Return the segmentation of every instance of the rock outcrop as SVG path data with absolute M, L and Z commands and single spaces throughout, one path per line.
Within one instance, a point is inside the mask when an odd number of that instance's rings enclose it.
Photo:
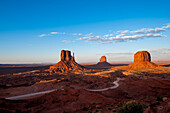
M 100 62 L 107 62 L 106 57 L 107 56 L 103 56 L 100 58 Z
M 113 66 L 111 64 L 107 62 L 106 56 L 102 56 L 100 59 L 100 60 L 96 65 L 96 67 L 101 67 L 101 68 Z
M 154 68 L 159 66 L 151 62 L 151 56 L 149 52 L 147 51 L 138 51 L 138 52 L 134 54 L 134 62 L 133 63 L 129 65 L 129 67 L 134 69 L 139 68 Z
M 147 51 L 138 51 L 134 56 L 134 62 L 145 62 L 146 61 L 151 62 L 151 57 L 149 52 Z
M 60 56 L 60 61 L 56 64 L 52 66 L 50 66 L 49 71 L 50 73 L 63 72 L 82 72 L 86 69 L 84 67 L 75 62 L 74 53 L 73 51 L 73 56 L 72 56 L 70 51 L 66 50 L 62 50 Z

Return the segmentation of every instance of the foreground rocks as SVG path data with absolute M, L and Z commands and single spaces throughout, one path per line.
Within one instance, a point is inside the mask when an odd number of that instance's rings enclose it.
M 135 53 L 134 58 L 134 62 L 127 67 L 129 67 L 133 69 L 140 68 L 154 68 L 159 66 L 151 62 L 151 56 L 149 52 L 147 51 L 137 51 L 139 52 Z
M 170 98 L 170 94 L 169 90 L 170 90 L 169 84 L 170 80 L 154 77 L 127 77 L 118 83 L 121 85 L 118 88 L 105 91 L 101 92 L 92 92 L 85 90 L 83 89 L 85 88 L 80 89 L 74 88 L 67 85 L 67 87 L 62 87 L 65 89 L 58 90 L 41 96 L 30 99 L 24 100 L 12 100 L 0 99 L 0 112 L 5 113 L 9 112 L 16 113 L 14 112 L 37 113 L 37 112 L 44 113 L 64 113 L 62 112 L 71 113 L 85 113 L 89 112 L 96 113 L 96 112 L 109 113 L 115 112 L 122 106 L 124 102 L 137 101 L 146 105 L 145 113 L 150 113 L 150 111 L 155 111 L 152 113 L 168 113 L 170 110 L 169 106 Z M 77 85 L 82 83 L 81 79 L 73 78 L 78 81 Z M 63 82 L 72 82 L 73 79 L 69 80 L 65 81 L 61 81 L 60 85 Z M 86 84 L 89 84 L 87 79 L 83 79 L 87 81 Z M 160 98 L 158 100 L 158 97 L 162 97 Z M 103 82 L 107 83 L 102 80 Z M 59 83 L 56 84 L 59 85 Z

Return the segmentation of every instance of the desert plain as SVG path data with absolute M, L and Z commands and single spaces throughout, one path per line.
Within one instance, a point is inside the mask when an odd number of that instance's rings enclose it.
M 169 113 L 170 111 L 170 61 L 159 61 L 152 62 L 151 59 L 150 53 L 146 51 L 138 51 L 134 56 L 134 62 L 124 62 L 108 63 L 106 56 L 102 56 L 98 63 L 92 64 L 78 64 L 74 56 L 74 52 L 72 56 L 70 51 L 66 50 L 62 50 L 60 56 L 60 61 L 55 64 L 46 64 L 12 65 L 0 65 L 0 112 L 3 113 L 117 113 L 127 113 L 121 111 L 124 107 L 126 105 L 130 103 L 138 103 L 140 107 L 142 105 L 141 111 L 138 111 L 138 113 L 144 112 L 145 113 Z

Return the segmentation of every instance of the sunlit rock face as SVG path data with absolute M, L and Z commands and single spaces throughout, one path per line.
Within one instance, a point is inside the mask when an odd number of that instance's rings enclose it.
M 71 52 L 67 50 L 65 51 L 66 50 L 62 50 L 60 55 L 61 61 L 66 61 L 67 62 L 72 60 L 73 59 L 71 55 Z
M 151 57 L 149 52 L 147 51 L 137 51 L 139 52 L 135 53 L 134 58 L 134 62 L 142 62 L 146 61 L 150 62 L 151 61 Z
M 86 69 L 82 66 L 75 62 L 74 54 L 74 52 L 72 57 L 71 52 L 72 51 L 66 50 L 62 50 L 60 56 L 60 61 L 56 64 L 52 66 L 51 67 L 50 65 L 49 72 L 53 73 L 60 72 L 81 72 L 85 70 Z
M 100 62 L 107 62 L 106 57 L 107 56 L 103 56 L 100 58 Z
M 103 68 L 113 66 L 111 64 L 107 62 L 107 60 L 106 56 L 102 56 L 100 59 L 100 60 L 96 65 L 96 67 Z
M 159 66 L 151 62 L 151 56 L 149 52 L 147 51 L 138 51 L 138 52 L 134 54 L 134 62 L 133 63 L 129 65 L 129 67 L 134 69 L 139 68 L 154 68 Z

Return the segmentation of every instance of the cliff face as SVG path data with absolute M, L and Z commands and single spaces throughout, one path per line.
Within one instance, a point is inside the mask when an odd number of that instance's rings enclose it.
M 100 62 L 107 62 L 106 57 L 107 56 L 103 56 L 100 58 Z
M 134 56 L 134 62 L 142 62 L 146 61 L 150 62 L 151 61 L 151 57 L 149 52 L 145 51 L 138 51 Z
M 104 68 L 112 66 L 112 65 L 107 62 L 106 56 L 102 56 L 100 59 L 100 61 L 94 66 L 100 68 Z
M 134 69 L 139 68 L 154 68 L 159 66 L 151 62 L 151 56 L 149 52 L 147 51 L 138 51 L 138 52 L 134 54 L 134 62 L 133 63 L 129 65 L 129 67 Z
M 52 66 L 50 66 L 49 71 L 49 72 L 53 73 L 60 72 L 83 72 L 85 68 L 77 63 L 75 61 L 74 54 L 73 52 L 73 56 L 72 56 L 70 51 L 66 50 L 62 50 L 60 56 L 60 61 L 56 64 Z

